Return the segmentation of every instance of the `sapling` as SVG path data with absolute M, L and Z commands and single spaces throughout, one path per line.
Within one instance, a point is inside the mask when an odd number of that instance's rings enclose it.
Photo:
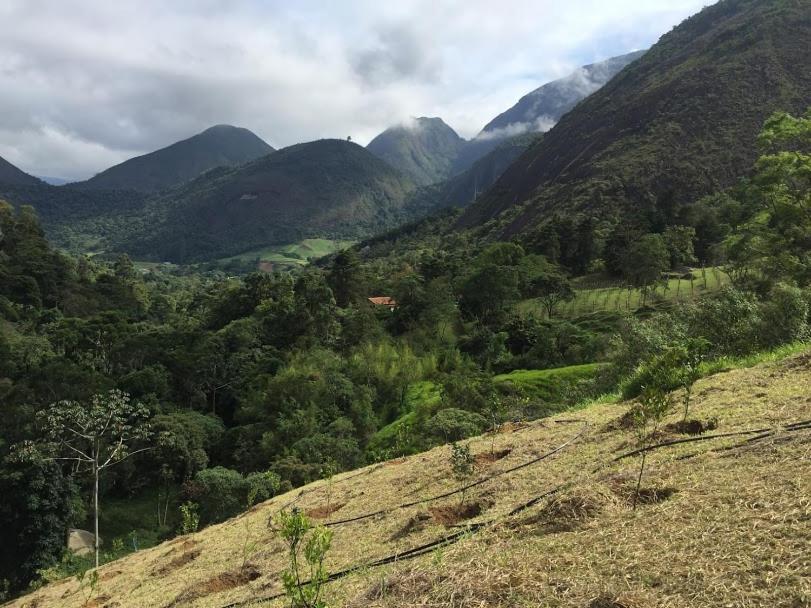
M 707 341 L 702 339 L 692 339 L 686 344 L 684 361 L 679 378 L 681 386 L 684 390 L 684 410 L 683 423 L 687 421 L 692 393 L 692 389 L 696 381 L 700 379 L 701 375 L 700 367 L 703 360 L 706 350 L 709 345 Z
M 661 423 L 673 406 L 671 395 L 659 386 L 644 387 L 637 406 L 632 410 L 633 416 L 634 430 L 641 455 L 640 467 L 633 502 L 633 510 L 635 510 L 638 502 L 641 483 L 646 461 L 647 453 L 655 438 Z
M 193 533 L 197 531 L 199 527 L 200 518 L 199 513 L 199 505 L 191 501 L 187 501 L 180 506 L 181 520 L 181 533 L 185 535 Z
M 275 519 L 279 534 L 288 545 L 289 567 L 282 575 L 283 585 L 292 608 L 327 608 L 322 596 L 323 588 L 329 577 L 323 562 L 330 547 L 333 535 L 332 531 L 322 526 L 314 526 L 306 515 L 297 509 L 290 512 L 281 511 Z M 309 571 L 309 579 L 303 579 L 306 575 L 305 568 Z
M 321 471 L 322 478 L 326 480 L 327 484 L 327 505 L 326 509 L 328 514 L 330 513 L 331 497 L 333 481 L 333 478 L 338 468 L 334 460 L 329 459 L 323 464 Z
M 98 569 L 93 569 L 91 570 L 81 570 L 76 576 L 81 591 L 84 596 L 85 600 L 83 604 L 85 606 L 89 605 L 98 588 L 99 580 Z
M 466 485 L 467 480 L 474 474 L 474 460 L 468 444 L 460 445 L 454 442 L 451 446 L 451 468 L 454 479 L 458 482 Z M 463 487 L 461 495 L 461 503 L 464 503 L 466 488 Z
M 491 425 L 491 457 L 495 459 L 495 451 L 494 447 L 497 433 L 506 408 L 504 402 L 496 396 L 491 396 L 488 402 L 488 413 L 490 417 Z

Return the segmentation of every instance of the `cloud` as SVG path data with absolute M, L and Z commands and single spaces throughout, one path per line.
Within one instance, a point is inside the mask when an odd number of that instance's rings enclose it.
M 223 122 L 248 127 L 276 147 L 323 137 L 351 137 L 362 144 L 389 126 L 415 115 L 440 116 L 463 136 L 472 136 L 494 116 L 512 105 L 519 97 L 543 83 L 570 73 L 576 66 L 649 45 L 674 24 L 701 7 L 703 0 L 633 0 L 560 2 L 549 0 L 426 0 L 387 3 L 371 0 L 336 2 L 269 0 L 118 0 L 112 3 L 95 0 L 3 0 L 0 4 L 0 20 L 5 26 L 0 46 L 0 155 L 32 174 L 84 178 L 130 156 L 153 150 Z

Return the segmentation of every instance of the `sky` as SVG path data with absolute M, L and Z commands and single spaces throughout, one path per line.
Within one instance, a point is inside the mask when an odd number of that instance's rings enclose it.
M 0 22 L 5 25 L 0 47 L 0 156 L 32 175 L 82 179 L 133 156 L 158 149 L 219 123 L 247 127 L 276 148 L 314 139 L 349 136 L 363 145 L 385 128 L 414 116 L 440 116 L 463 137 L 472 137 L 492 118 L 513 105 L 522 95 L 583 65 L 650 46 L 663 34 L 712 0 L 397 0 L 171 0 L 0 0 Z

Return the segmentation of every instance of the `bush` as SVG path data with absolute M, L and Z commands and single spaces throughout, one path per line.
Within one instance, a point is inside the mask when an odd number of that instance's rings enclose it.
M 454 408 L 448 408 L 440 411 L 425 423 L 425 432 L 437 441 L 451 442 L 461 440 L 471 436 L 481 434 L 487 426 L 487 421 L 482 415 Z
M 684 315 L 690 336 L 705 338 L 711 345 L 710 355 L 715 356 L 748 354 L 757 350 L 760 346 L 759 331 L 761 327 L 760 309 L 755 295 L 732 288 L 726 288 L 714 296 L 702 300 L 685 311 Z
M 798 288 L 785 285 L 778 285 L 772 290 L 770 299 L 761 306 L 761 320 L 759 334 L 763 345 L 770 348 L 783 344 L 808 339 L 809 335 L 809 302 L 807 298 L 807 294 Z

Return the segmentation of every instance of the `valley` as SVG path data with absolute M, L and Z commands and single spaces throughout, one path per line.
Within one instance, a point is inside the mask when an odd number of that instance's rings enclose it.
M 0 7 L 12 27 L 0 45 L 0 246 L 0 603 L 7 608 L 467 607 L 700 608 L 811 607 L 808 518 L 811 513 L 811 78 L 811 6 L 804 0 L 723 0 L 701 3 L 589 4 L 486 3 L 417 5 L 222 3 L 200 6 L 82 0 L 70 9 L 47 0 L 33 13 L 25 2 Z

